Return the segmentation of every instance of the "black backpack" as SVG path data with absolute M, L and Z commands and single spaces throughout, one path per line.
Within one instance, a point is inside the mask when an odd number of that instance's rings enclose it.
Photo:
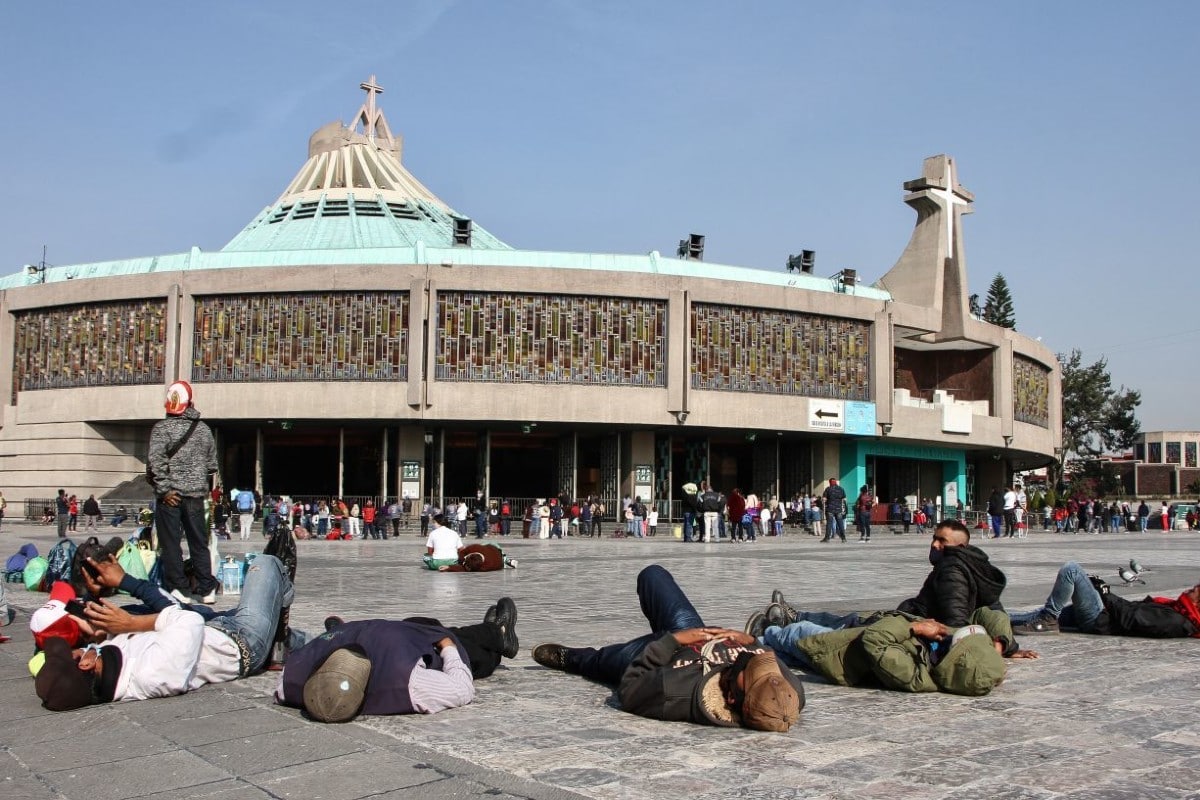
M 71 581 L 72 571 L 77 547 L 71 539 L 65 538 L 60 540 L 52 547 L 47 556 L 48 565 L 44 582 L 45 586 L 49 587 L 56 581 Z

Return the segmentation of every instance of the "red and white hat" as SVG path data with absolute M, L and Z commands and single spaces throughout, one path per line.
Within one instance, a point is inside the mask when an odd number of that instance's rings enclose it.
M 192 402 L 193 393 L 190 384 L 185 381 L 176 381 L 167 388 L 165 407 L 166 414 L 176 416 L 182 415 Z
M 51 588 L 49 601 L 31 615 L 30 625 L 37 647 L 44 650 L 46 640 L 57 637 L 64 639 L 72 649 L 80 641 L 81 629 L 73 616 L 66 611 L 66 602 L 76 599 L 76 593 L 70 584 L 63 581 L 55 581 Z

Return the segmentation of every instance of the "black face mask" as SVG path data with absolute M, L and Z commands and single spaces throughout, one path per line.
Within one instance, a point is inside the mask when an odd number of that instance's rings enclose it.
M 944 550 L 936 548 L 931 546 L 928 558 L 930 564 L 935 566 L 941 561 L 944 556 Z

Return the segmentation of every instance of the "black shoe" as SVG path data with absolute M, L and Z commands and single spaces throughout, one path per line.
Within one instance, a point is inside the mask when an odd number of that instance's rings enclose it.
M 781 590 L 776 589 L 772 593 L 771 600 L 771 604 L 777 604 L 782 610 L 785 621 L 782 623 L 770 623 L 784 625 L 793 623 L 798 620 L 798 612 L 794 607 L 787 603 Z M 768 606 L 768 618 L 770 618 L 770 610 Z
M 325 618 L 324 623 L 324 628 L 326 632 L 330 632 L 345 623 L 344 619 L 339 616 L 332 615 Z
M 536 646 L 532 652 L 532 656 L 536 663 L 544 667 L 555 670 L 567 671 L 567 654 L 568 650 L 565 646 L 549 643 L 545 643 Z
M 794 609 L 788 614 L 789 607 L 785 604 L 773 603 L 767 607 L 765 614 L 767 625 L 770 626 L 783 627 L 797 620 Z
M 748 619 L 745 626 L 744 631 L 757 639 L 762 636 L 766 629 L 768 623 L 766 614 L 760 611 L 755 611 Z
M 486 612 L 483 620 L 485 624 L 496 624 L 497 619 L 498 609 L 496 605 L 494 605 L 489 607 Z
M 1031 634 L 1059 633 L 1059 628 L 1057 618 L 1048 615 L 1044 609 L 1028 622 L 1013 624 L 1012 629 L 1014 634 L 1020 634 L 1024 635 Z
M 517 618 L 517 609 L 513 600 L 507 597 L 503 597 L 497 602 L 495 624 L 500 628 L 503 644 L 502 654 L 507 658 L 513 658 L 519 653 L 519 644 L 515 629 Z

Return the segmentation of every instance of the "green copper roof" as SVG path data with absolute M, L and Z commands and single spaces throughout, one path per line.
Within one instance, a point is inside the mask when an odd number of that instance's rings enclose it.
M 280 250 L 308 250 L 413 247 L 420 241 L 431 247 L 454 247 L 455 219 L 467 219 L 433 203 L 417 199 L 397 199 L 362 191 L 332 197 L 325 193 L 300 200 L 286 198 L 267 208 L 223 248 L 222 252 L 262 252 Z M 488 250 L 512 249 L 488 232 L 471 222 L 470 247 Z
M 46 282 L 163 272 L 264 267 L 311 267 L 315 269 L 337 265 L 397 265 L 426 264 L 451 269 L 457 266 L 502 268 L 513 267 L 567 270 L 571 269 L 666 275 L 742 282 L 789 289 L 840 293 L 836 279 L 779 270 L 774 271 L 665 257 L 656 252 L 644 255 L 534 251 L 508 249 L 486 250 L 459 246 L 446 248 L 429 247 L 422 241 L 410 247 L 301 250 L 278 249 L 254 252 L 233 251 L 203 252 L 196 247 L 189 253 L 47 268 Z M 844 294 L 879 300 L 891 299 L 888 291 L 860 284 L 844 290 Z M 0 290 L 33 284 L 36 279 L 22 272 L 0 278 Z

